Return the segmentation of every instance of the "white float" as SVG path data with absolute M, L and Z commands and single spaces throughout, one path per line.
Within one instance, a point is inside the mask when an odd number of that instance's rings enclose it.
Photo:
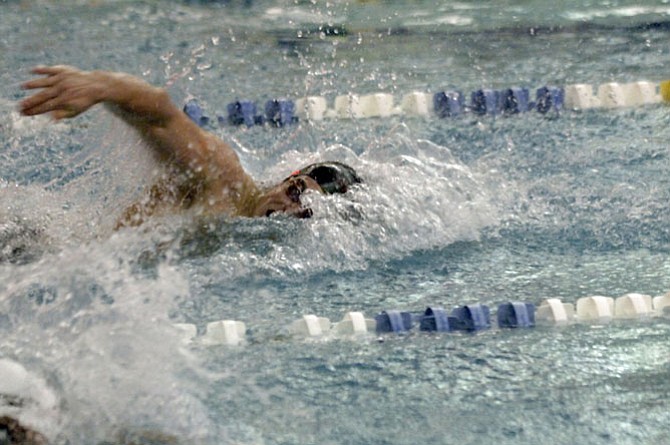
M 670 293 L 666 293 L 665 295 L 661 296 L 657 296 L 653 298 L 652 302 L 654 311 L 655 311 L 656 315 L 661 316 L 670 317 Z
M 614 82 L 610 82 L 601 85 L 598 87 L 597 96 L 599 99 L 602 107 L 609 108 L 616 108 L 628 106 L 626 99 L 628 98 L 624 88 L 621 84 Z
M 614 313 L 614 317 L 621 319 L 630 319 L 647 318 L 653 316 L 652 301 L 652 296 L 635 293 L 631 293 L 621 296 L 615 300 Z
M 607 323 L 611 321 L 614 315 L 614 299 L 610 297 L 600 296 L 592 296 L 588 297 L 584 297 L 577 300 L 576 307 L 577 319 L 580 321 L 591 321 L 599 323 Z
M 597 108 L 601 106 L 599 98 L 594 95 L 593 86 L 588 84 L 576 84 L 572 85 L 569 85 L 564 88 L 565 106 L 569 109 L 584 109 Z
M 316 121 L 323 120 L 327 112 L 327 103 L 326 98 L 315 96 L 301 98 L 296 100 L 296 114 L 301 119 L 313 120 Z
M 363 96 L 360 99 L 361 108 L 363 116 L 367 118 L 376 117 L 388 117 L 394 114 L 397 114 L 394 108 L 394 98 L 391 94 L 379 93 Z
M 661 96 L 658 91 L 658 85 L 651 82 L 643 81 L 639 81 L 624 85 L 626 97 L 627 106 L 636 106 L 648 104 L 660 103 L 662 100 Z
M 348 94 L 350 95 L 343 95 L 335 97 L 335 116 L 339 118 L 350 118 L 359 119 L 364 117 L 364 113 L 360 98 L 358 95 Z
M 191 341 L 196 337 L 197 333 L 197 328 L 194 324 L 186 323 L 175 323 L 173 326 L 178 330 L 182 337 L 183 341 L 187 343 Z
M 350 334 L 364 334 L 370 332 L 374 332 L 376 328 L 376 322 L 372 319 L 366 319 L 362 312 L 348 312 L 341 321 L 337 323 L 332 327 L 332 331 L 337 334 L 343 335 Z
M 240 321 L 230 320 L 221 320 L 219 321 L 211 322 L 207 324 L 205 333 L 202 339 L 202 342 L 207 345 L 228 345 L 232 346 L 239 345 L 244 342 L 244 338 L 246 331 L 246 327 L 244 323 Z
M 293 335 L 297 335 L 311 337 L 318 337 L 322 336 L 330 331 L 331 324 L 329 319 L 310 314 L 311 315 L 305 315 L 300 319 L 293 322 L 288 328 L 288 332 Z
M 549 323 L 561 325 L 563 324 L 567 324 L 573 321 L 575 316 L 575 312 L 574 305 L 567 303 L 563 303 L 559 298 L 551 298 L 545 300 L 537 307 L 535 315 L 536 323 Z
M 417 92 L 412 92 L 403 96 L 401 103 L 401 109 L 405 114 L 412 115 L 428 116 L 432 110 L 433 104 L 432 105 L 433 96 L 427 93 Z

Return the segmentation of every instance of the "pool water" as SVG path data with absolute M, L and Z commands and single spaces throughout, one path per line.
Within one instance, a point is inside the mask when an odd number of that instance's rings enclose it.
M 553 296 L 572 303 L 588 295 L 619 296 L 632 291 L 658 296 L 670 290 L 668 109 L 665 105 L 512 116 L 411 117 L 303 122 L 283 128 L 211 125 L 209 129 L 232 143 L 249 173 L 262 182 L 273 182 L 306 163 L 337 158 L 357 168 L 366 183 L 344 196 L 308 197 L 315 214 L 310 220 L 165 217 L 136 230 L 111 231 L 120 211 L 147 187 L 156 169 L 135 135 L 101 108 L 62 124 L 19 117 L 15 110 L 28 69 L 37 64 L 66 63 L 84 68 L 127 71 L 167 88 L 178 105 L 196 97 L 211 116 L 222 113 L 230 101 L 318 95 L 331 99 L 340 94 L 435 92 L 444 90 L 664 80 L 670 56 L 670 5 L 666 2 L 444 2 L 134 1 L 0 1 L 0 356 L 16 360 L 46 378 L 58 394 L 61 410 L 43 430 L 57 443 L 113 443 L 119 431 L 160 431 L 180 437 L 183 443 L 218 444 L 538 444 L 653 444 L 669 442 L 670 324 L 664 319 L 435 335 L 417 332 L 352 339 L 304 340 L 286 335 L 286 326 L 306 313 L 337 320 L 353 309 L 371 316 L 388 309 L 422 312 L 426 307 L 483 303 L 493 307 L 512 299 L 536 303 Z M 194 323 L 201 334 L 208 322 L 222 319 L 244 320 L 248 329 L 246 346 L 236 347 L 185 345 L 173 323 Z

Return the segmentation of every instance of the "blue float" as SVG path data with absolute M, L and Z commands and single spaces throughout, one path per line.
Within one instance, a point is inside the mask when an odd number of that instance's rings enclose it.
M 471 103 L 470 107 L 473 113 L 479 115 L 498 115 L 502 110 L 502 100 L 500 91 L 489 89 L 480 89 L 471 93 Z
M 191 99 L 184 105 L 183 110 L 186 115 L 193 121 L 198 125 L 202 127 L 209 123 L 209 117 L 205 116 L 201 106 L 199 104 L 196 99 Z
M 379 333 L 386 333 L 390 332 L 399 333 L 410 331 L 413 324 L 413 318 L 411 313 L 407 312 L 402 312 L 395 310 L 390 310 L 388 311 L 384 311 L 375 316 L 376 326 L 376 331 Z
M 450 325 L 453 329 L 471 331 L 481 330 L 490 328 L 490 310 L 487 305 L 477 304 L 473 304 L 453 309 L 449 318 Z
M 258 124 L 262 124 L 263 120 L 262 116 L 258 116 L 256 112 L 256 106 L 255 102 L 243 100 L 234 102 L 227 105 L 228 121 L 231 125 L 240 125 L 244 124 L 248 127 Z
M 512 328 L 526 328 L 535 326 L 535 307 L 532 303 L 520 302 L 510 302 L 499 305 L 497 313 L 497 321 L 499 327 Z
M 510 114 L 515 114 L 527 112 L 531 108 L 530 97 L 530 93 L 527 88 L 519 87 L 515 87 L 507 89 L 503 93 L 503 97 L 502 101 L 503 107 L 503 112 Z
M 436 93 L 433 97 L 433 105 L 436 115 L 440 118 L 452 117 L 463 113 L 465 108 L 464 97 L 460 92 L 452 91 L 448 91 L 446 92 L 442 92 Z
M 274 126 L 279 127 L 285 126 L 297 122 L 297 118 L 295 115 L 295 106 L 293 101 L 289 100 L 268 100 L 265 105 L 265 114 L 267 122 Z
M 563 108 L 564 102 L 564 92 L 563 88 L 547 86 L 538 88 L 536 92 L 536 108 L 540 113 L 545 114 L 551 111 L 559 111 Z
M 447 332 L 451 331 L 447 313 L 441 308 L 428 307 L 420 318 L 420 331 L 428 331 Z

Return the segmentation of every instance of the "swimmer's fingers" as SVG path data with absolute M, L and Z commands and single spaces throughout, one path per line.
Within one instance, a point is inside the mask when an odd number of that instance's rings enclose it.
M 55 98 L 60 94 L 59 88 L 49 87 L 22 100 L 20 104 L 21 111 L 25 114 L 32 109 L 51 100 Z
M 86 110 L 92 105 L 91 101 L 85 98 L 78 98 L 74 97 L 68 92 L 61 93 L 57 92 L 54 94 L 52 89 L 47 89 L 21 102 L 20 107 L 21 113 L 26 116 L 33 116 L 47 113 L 51 113 L 52 117 L 57 120 L 74 117 Z
M 81 72 L 73 67 L 62 65 L 57 66 L 39 66 L 34 68 L 30 71 L 32 74 L 45 75 L 45 77 L 30 80 L 22 84 L 22 89 L 29 89 L 44 88 L 52 86 L 58 82 L 62 78 L 61 74 L 69 74 Z
M 42 91 L 36 93 L 24 99 L 20 103 L 20 110 L 25 115 L 36 115 L 50 110 L 56 104 L 52 101 L 61 94 L 63 89 L 59 84 L 60 80 L 59 76 L 51 76 L 43 78 L 34 79 L 24 83 L 22 86 L 23 89 L 38 89 L 42 88 Z
M 60 96 L 37 104 L 31 107 L 21 109 L 22 113 L 27 116 L 34 116 L 49 113 L 53 119 L 58 120 L 75 117 L 85 111 L 90 107 L 90 102 L 83 100 L 78 100 L 64 101 Z
M 56 110 L 59 106 L 59 101 L 57 100 L 58 94 L 50 90 L 45 90 L 20 102 L 20 110 L 23 115 L 29 116 L 33 116 Z
M 67 72 L 75 72 L 80 71 L 72 66 L 64 65 L 44 66 L 40 65 L 35 67 L 30 71 L 32 74 L 52 76 L 62 73 Z
M 33 89 L 44 88 L 52 86 L 58 81 L 55 77 L 51 76 L 50 77 L 46 77 L 34 79 L 25 82 L 21 85 L 22 89 L 28 90 Z
M 91 73 L 81 71 L 65 66 L 41 67 L 34 70 L 37 74 L 47 74 L 48 77 L 32 80 L 22 85 L 26 89 L 41 88 L 43 89 L 20 102 L 20 110 L 24 115 L 31 116 L 50 112 L 55 119 L 59 119 L 73 117 L 85 111 L 97 102 L 100 89 Z

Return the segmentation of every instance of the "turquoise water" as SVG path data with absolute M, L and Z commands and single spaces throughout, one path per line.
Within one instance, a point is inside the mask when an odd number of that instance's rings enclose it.
M 168 87 L 177 104 L 195 96 L 212 115 L 234 100 L 338 94 L 423 91 L 615 82 L 668 79 L 670 5 L 663 2 L 365 2 L 134 2 L 106 1 L 4 1 L 0 8 L 0 355 L 19 361 L 49 379 L 62 401 L 57 423 L 48 433 L 59 442 L 98 443 L 113 438 L 119 429 L 151 429 L 176 434 L 186 443 L 301 444 L 477 444 L 647 444 L 668 442 L 669 324 L 662 320 L 512 331 L 489 330 L 475 335 L 411 335 L 354 340 L 306 341 L 286 337 L 283 327 L 308 312 L 338 320 L 349 310 L 362 310 L 369 316 L 388 309 L 419 311 L 430 305 L 452 306 L 558 297 L 569 303 L 587 295 L 663 294 L 669 290 L 668 108 L 663 106 L 508 117 L 402 118 L 304 123 L 283 129 L 212 126 L 212 131 L 232 142 L 246 168 L 260 181 L 277 181 L 300 165 L 323 159 L 343 159 L 362 173 L 366 185 L 348 196 L 311 199 L 315 215 L 311 220 L 190 220 L 176 215 L 134 231 L 111 232 L 115 219 L 156 171 L 133 134 L 101 109 L 63 124 L 19 118 L 14 110 L 28 69 L 38 63 L 67 63 L 87 69 L 124 70 Z M 185 346 L 171 323 L 194 322 L 202 333 L 206 323 L 228 317 L 246 322 L 249 342 L 241 348 Z

